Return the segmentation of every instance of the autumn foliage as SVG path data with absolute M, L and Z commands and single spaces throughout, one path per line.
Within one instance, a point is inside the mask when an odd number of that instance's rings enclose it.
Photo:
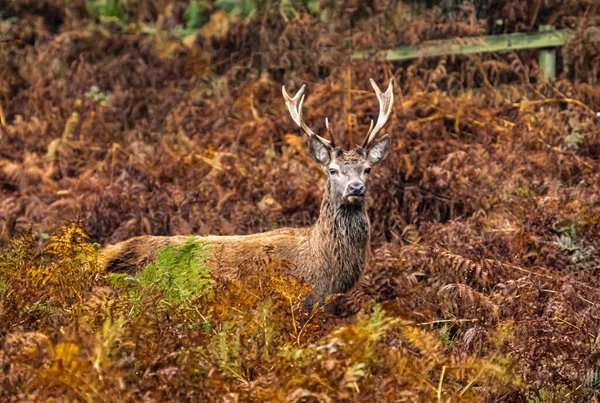
M 489 19 L 477 19 L 475 7 L 465 4 L 448 14 L 437 9 L 420 10 L 416 2 L 370 1 L 364 10 L 349 2 L 321 1 L 319 13 L 307 1 L 290 1 L 282 6 L 251 2 L 260 12 L 232 16 L 220 2 L 158 1 L 96 2 L 51 0 L 35 2 L 20 0 L 0 5 L 0 401 L 415 401 L 596 402 L 600 395 L 600 293 L 598 280 L 600 259 L 600 92 L 597 85 L 600 50 L 587 34 L 600 23 L 600 7 L 589 1 L 489 2 Z M 285 226 L 310 225 L 317 217 L 325 177 L 306 152 L 302 137 L 285 111 L 280 85 L 296 90 L 306 82 L 305 118 L 315 130 L 324 130 L 327 115 L 343 147 L 360 142 L 379 108 L 367 81 L 371 76 L 382 86 L 392 75 L 398 84 L 393 115 L 386 129 L 393 138 L 393 153 L 373 173 L 369 193 L 373 253 L 360 284 L 340 301 L 340 316 L 301 309 L 306 288 L 299 280 L 282 276 L 276 255 L 253 263 L 262 275 L 226 283 L 215 283 L 205 262 L 208 251 L 198 241 L 160 251 L 157 261 L 134 276 L 102 272 L 99 246 L 143 234 L 247 234 Z M 449 37 L 536 30 L 542 23 L 575 30 L 572 39 L 558 50 L 558 79 L 550 82 L 541 77 L 535 50 L 434 58 L 394 63 L 348 60 L 351 49 L 387 47 Z

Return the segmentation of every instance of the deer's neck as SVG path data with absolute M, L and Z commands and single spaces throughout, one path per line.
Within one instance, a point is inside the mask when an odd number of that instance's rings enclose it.
M 325 265 L 322 269 L 324 292 L 329 293 L 343 293 L 353 287 L 360 277 L 364 268 L 369 239 L 370 224 L 364 203 L 358 204 L 336 205 L 327 195 L 322 202 L 320 215 L 313 230 L 313 241 L 323 255 Z

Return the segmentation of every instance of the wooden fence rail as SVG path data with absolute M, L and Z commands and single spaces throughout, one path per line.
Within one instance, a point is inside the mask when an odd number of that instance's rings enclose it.
M 478 53 L 495 52 L 528 49 L 540 49 L 539 56 L 540 65 L 546 77 L 551 79 L 555 78 L 556 54 L 555 49 L 565 44 L 574 32 L 568 29 L 556 30 L 551 26 L 541 26 L 539 32 L 531 33 L 517 33 L 479 37 L 455 38 L 447 40 L 428 41 L 416 46 L 404 46 L 393 49 L 380 51 L 364 50 L 355 52 L 351 55 L 352 60 L 359 60 L 366 59 L 386 61 L 399 61 L 415 59 L 423 57 L 430 57 L 448 55 L 462 55 Z M 600 28 L 588 28 L 587 33 L 587 39 L 591 41 L 600 41 Z

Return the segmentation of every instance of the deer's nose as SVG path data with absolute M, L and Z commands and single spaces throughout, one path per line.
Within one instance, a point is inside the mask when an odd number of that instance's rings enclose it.
M 365 190 L 365 186 L 364 185 L 361 181 L 353 181 L 348 184 L 348 186 L 349 192 L 351 196 L 360 196 L 364 195 Z

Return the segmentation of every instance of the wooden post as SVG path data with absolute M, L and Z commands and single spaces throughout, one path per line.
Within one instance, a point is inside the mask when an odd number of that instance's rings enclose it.
M 549 47 L 547 48 L 540 48 L 538 56 L 539 58 L 539 65 L 544 77 L 549 80 L 554 80 L 556 77 L 556 47 Z M 539 27 L 539 31 L 542 32 L 554 31 L 556 27 L 547 25 L 542 25 Z

